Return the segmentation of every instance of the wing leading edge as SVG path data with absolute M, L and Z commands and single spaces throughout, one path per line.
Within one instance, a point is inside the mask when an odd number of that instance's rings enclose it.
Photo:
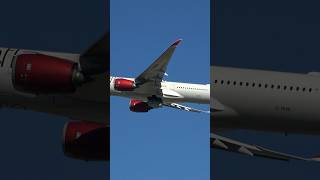
M 142 84 L 146 82 L 152 81 L 161 82 L 166 72 L 167 66 L 177 46 L 181 43 L 182 39 L 179 39 L 177 40 L 157 59 L 142 73 L 138 76 L 135 80 L 137 84 Z

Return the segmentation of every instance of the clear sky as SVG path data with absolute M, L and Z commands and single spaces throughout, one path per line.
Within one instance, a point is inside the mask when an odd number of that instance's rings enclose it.
M 68 121 L 68 118 L 61 117 L 34 112 L 27 112 L 18 110 L 0 109 L 0 118 L 1 122 L 0 133 L 0 139 L 1 143 L 0 156 L 1 162 L 0 169 L 0 179 L 45 179 L 49 180 L 64 179 L 75 179 L 80 180 L 97 179 L 106 180 L 109 176 L 109 164 L 105 162 L 86 162 L 65 157 L 62 151 L 62 131 L 64 123 Z M 83 51 L 105 33 L 108 22 L 105 18 L 105 0 L 84 1 L 72 0 L 65 1 L 63 0 L 30 0 L 26 1 L 16 0 L 2 1 L 0 15 L 1 19 L 0 38 L 0 47 L 7 47 L 31 49 L 79 53 Z
M 209 44 L 210 40 L 209 21 L 209 0 L 193 1 L 189 0 L 181 1 L 164 0 L 160 1 L 137 0 L 133 1 L 126 0 L 111 1 L 111 74 L 115 76 L 136 77 L 146 68 L 173 42 L 180 37 L 184 41 L 178 46 L 167 69 L 168 76 L 165 80 L 195 83 L 209 83 Z M 209 126 L 209 115 L 179 111 L 174 109 L 164 108 L 152 110 L 147 113 L 138 113 L 130 112 L 128 107 L 129 99 L 117 97 L 111 97 L 111 179 L 125 180 L 158 179 L 182 179 L 187 180 L 202 179 L 209 179 L 210 175 Z M 188 105 L 208 110 L 209 106 Z
M 299 72 L 303 73 L 320 70 L 320 56 L 319 52 L 320 46 L 320 23 L 319 19 L 320 15 L 319 9 L 320 3 L 317 1 L 310 1 L 286 0 L 282 1 L 272 0 L 267 1 L 245 0 L 240 1 L 236 0 L 217 0 L 217 59 L 213 59 L 212 64 L 216 65 L 263 69 L 280 71 Z M 232 153 L 213 150 L 211 153 L 211 179 L 221 180 L 236 179 L 257 179 L 261 180 L 280 179 L 319 179 L 319 173 L 320 163 L 316 163 L 300 161 L 285 162 L 261 158 L 256 158 Z M 242 131 L 235 131 L 222 133 L 228 137 L 231 137 L 244 142 L 256 144 L 284 152 L 307 156 L 317 155 L 320 151 L 319 136 L 297 135 L 290 134 L 286 136 L 282 133 L 269 133 Z

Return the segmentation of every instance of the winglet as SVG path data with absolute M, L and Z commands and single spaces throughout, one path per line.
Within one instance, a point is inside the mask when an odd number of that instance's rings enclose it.
M 171 47 L 175 47 L 181 43 L 182 39 L 179 39 L 175 41 L 171 46 Z

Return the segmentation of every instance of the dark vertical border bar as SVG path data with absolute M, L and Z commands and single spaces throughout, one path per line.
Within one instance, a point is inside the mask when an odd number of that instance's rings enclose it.
M 106 53 L 107 61 L 107 68 L 108 70 L 106 74 L 107 93 L 107 99 L 106 104 L 107 102 L 106 113 L 106 122 L 109 127 L 109 130 L 107 136 L 109 146 L 107 147 L 107 151 L 108 155 L 107 156 L 110 162 L 110 86 L 109 80 L 110 74 L 110 28 L 110 0 L 106 0 L 106 9 L 107 23 L 106 21 L 107 27 L 107 48 L 107 55 Z M 108 176 L 110 180 L 110 163 L 109 164 L 109 171 L 108 169 L 109 174 Z

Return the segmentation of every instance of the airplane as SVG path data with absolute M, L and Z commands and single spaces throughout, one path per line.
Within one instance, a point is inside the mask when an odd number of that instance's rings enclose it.
M 102 38 L 81 54 L 77 54 L 54 52 L 31 50 L 8 48 L 0 48 L 0 108 L 11 108 L 32 111 L 42 112 L 70 118 L 72 121 L 67 122 L 64 127 L 63 134 L 63 149 L 65 154 L 70 157 L 87 161 L 91 160 L 104 161 L 109 161 L 109 129 L 108 110 L 109 98 L 105 84 L 108 75 L 109 63 L 109 33 L 106 33 Z
M 211 100 L 210 104 L 211 118 L 211 130 L 210 143 L 211 147 L 223 150 L 240 153 L 251 156 L 257 156 L 281 160 L 295 160 L 318 161 L 320 160 L 318 156 L 307 158 L 279 152 L 259 146 L 245 143 L 216 134 L 225 131 L 237 130 L 241 129 L 284 133 L 319 134 L 320 126 L 320 113 L 319 109 L 320 89 L 320 72 L 312 72 L 305 74 L 250 69 L 216 66 L 211 66 Z
M 177 103 L 187 103 L 210 104 L 210 84 L 195 84 L 164 81 L 163 78 L 167 75 L 166 72 L 167 66 L 177 46 L 181 43 L 182 39 L 178 39 L 168 47 L 162 55 L 158 58 L 143 72 L 135 78 L 121 77 L 116 77 L 110 76 L 110 95 L 131 98 L 129 105 L 130 112 L 147 112 L 153 109 L 163 107 L 168 107 L 182 110 L 190 112 L 200 112 L 209 113 L 209 111 L 200 110 Z

